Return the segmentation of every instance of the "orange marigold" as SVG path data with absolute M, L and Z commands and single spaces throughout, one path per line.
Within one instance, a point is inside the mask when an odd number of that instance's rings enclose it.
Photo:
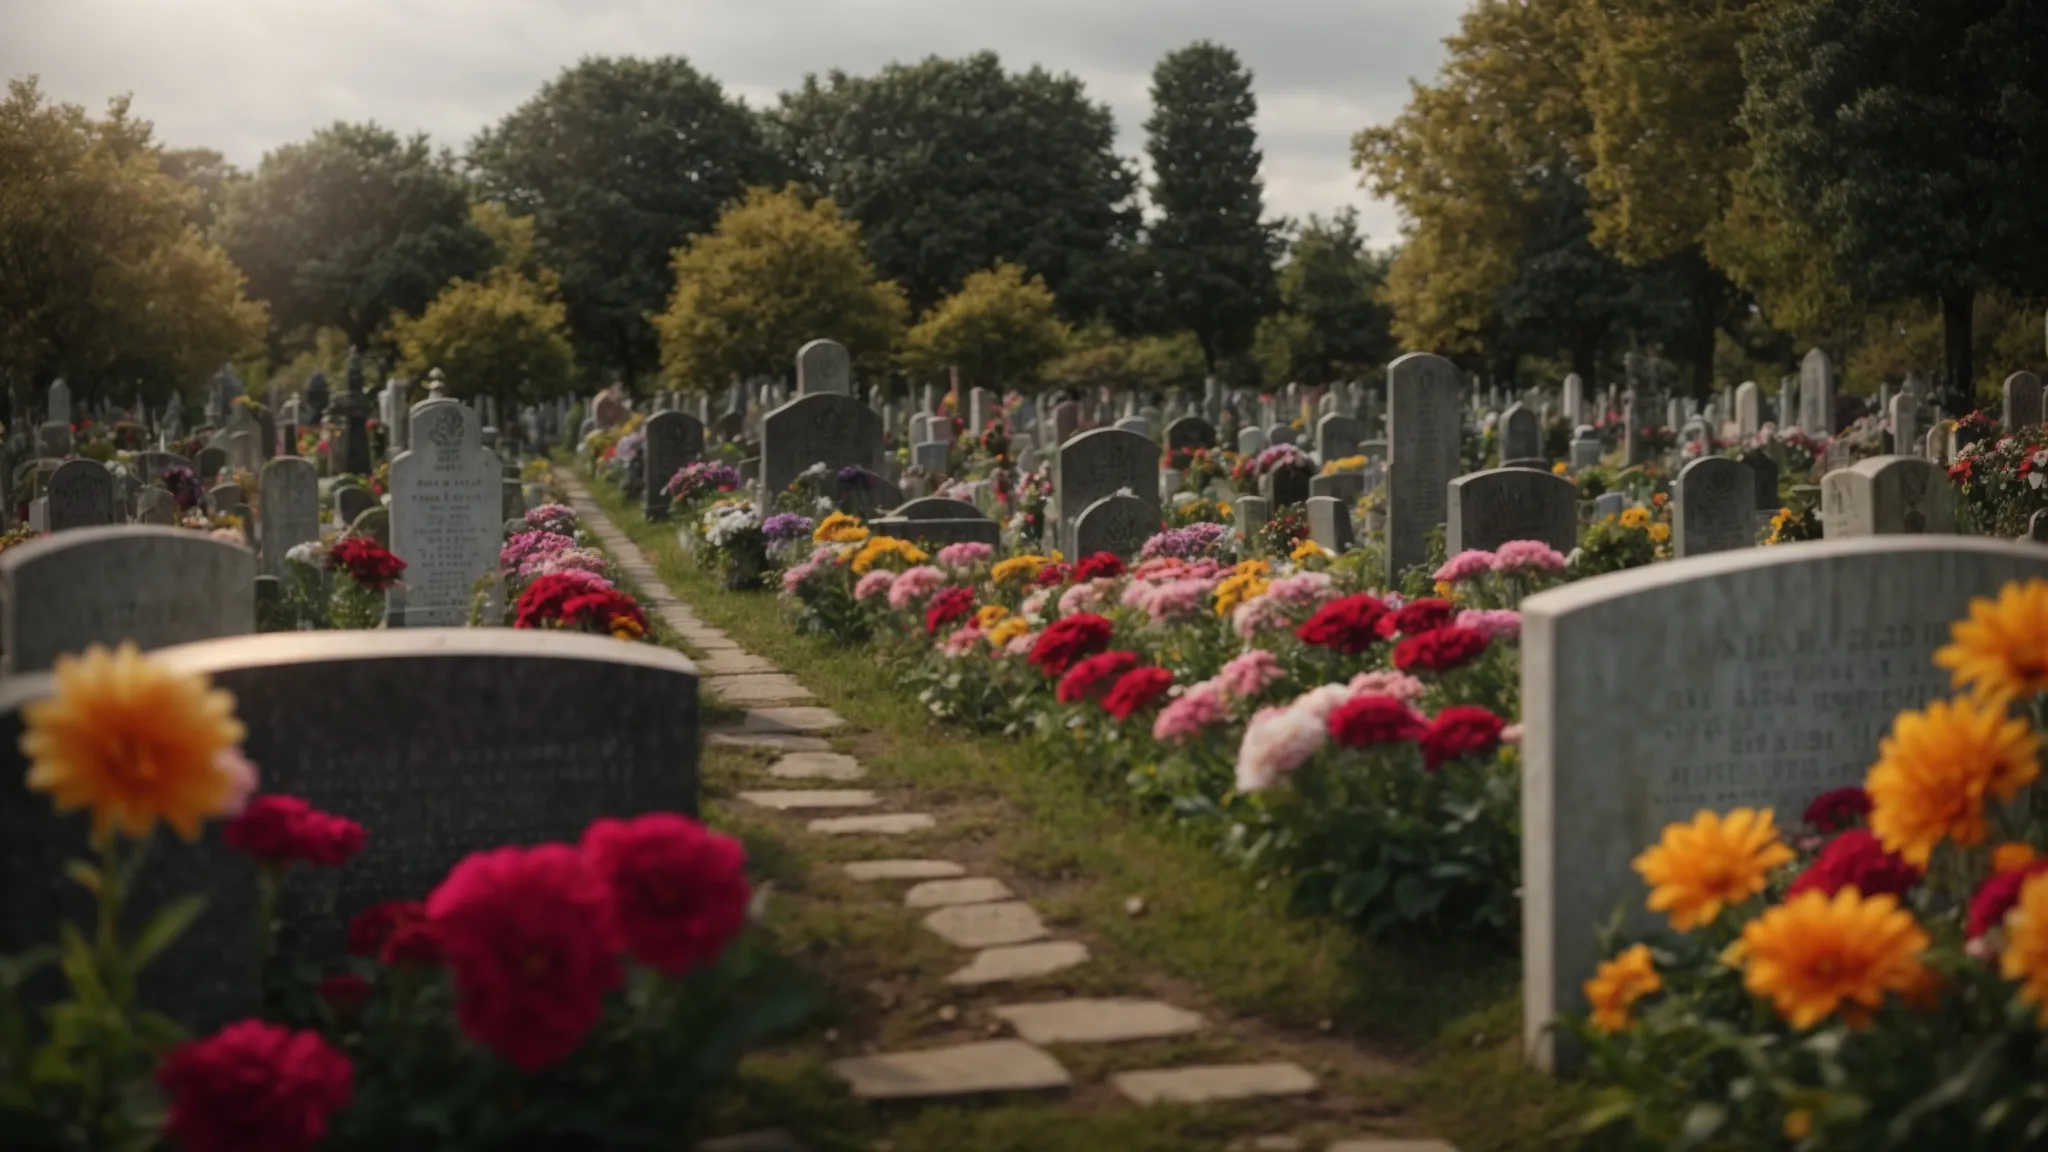
M 1793 859 L 1795 854 L 1779 840 L 1772 810 L 1736 809 L 1724 817 L 1702 809 L 1691 822 L 1668 825 L 1660 841 L 1634 859 L 1634 867 L 1652 888 L 1648 908 L 1667 913 L 1674 928 L 1685 932 L 1713 921 L 1726 905 L 1739 903 L 1764 891 L 1769 871 Z
M 1637 1000 L 1660 991 L 1663 985 L 1647 945 L 1636 944 L 1598 967 L 1595 977 L 1584 983 L 1584 991 L 1591 1006 L 1591 1023 L 1601 1032 L 1610 1034 L 1623 1031 L 1633 1025 L 1632 1006 Z
M 1780 1016 L 1797 1029 L 1806 1030 L 1841 1009 L 1854 1026 L 1881 1005 L 1887 992 L 1922 994 L 1926 983 L 1921 957 L 1931 943 L 1928 936 L 1891 894 L 1865 897 L 1852 885 L 1829 896 L 1815 889 L 1770 909 L 1746 926 L 1740 938 L 1724 952 L 1724 961 L 1742 968 L 1745 987 L 1753 994 L 1770 1000 Z
M 2001 972 L 2006 978 L 2023 981 L 2019 999 L 2037 1006 L 2042 1026 L 2048 1028 L 2048 873 L 2028 878 L 2021 888 L 2018 900 L 2004 920 L 2005 945 L 2000 957 Z
M 2039 738 L 2024 721 L 2011 717 L 2002 702 L 1961 698 L 1931 703 L 1924 712 L 1905 711 L 1896 717 L 1892 733 L 1881 741 L 1879 762 L 1870 770 L 1865 785 L 1873 803 L 1868 823 L 1887 848 L 1924 870 L 1935 847 L 1946 837 L 1962 847 L 1976 847 L 1986 840 L 1985 799 L 1990 795 L 2006 801 L 2038 775 Z
M 2038 579 L 2005 584 L 1996 599 L 1978 598 L 1971 600 L 1968 618 L 1951 625 L 1952 643 L 1936 651 L 1935 664 L 1950 669 L 1955 687 L 1970 687 L 1978 696 L 2003 702 L 2048 691 L 2048 580 Z

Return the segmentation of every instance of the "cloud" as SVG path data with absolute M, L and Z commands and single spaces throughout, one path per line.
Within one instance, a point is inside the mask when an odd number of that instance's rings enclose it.
M 52 97 L 96 107 L 124 90 L 173 146 L 212 146 L 247 168 L 267 150 L 336 120 L 371 120 L 458 148 L 582 55 L 683 55 L 757 107 L 813 72 L 869 73 L 888 63 L 994 49 L 1013 70 L 1036 64 L 1077 75 L 1117 116 L 1120 150 L 1141 157 L 1151 69 L 1164 53 L 1199 38 L 1231 45 L 1254 72 L 1269 211 L 1300 217 L 1355 204 L 1375 244 L 1394 239 L 1398 218 L 1358 187 L 1349 163 L 1349 136 L 1398 113 L 1411 78 L 1433 75 L 1466 0 L 1016 0 L 1000 5 L 970 0 L 183 0 L 0 0 L 0 74 L 37 74 Z

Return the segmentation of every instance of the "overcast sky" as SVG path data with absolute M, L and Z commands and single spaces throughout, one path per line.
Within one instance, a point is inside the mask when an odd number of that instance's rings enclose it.
M 1395 238 L 1397 216 L 1357 187 L 1347 144 L 1353 131 L 1397 115 L 1412 79 L 1433 75 L 1465 0 L 773 0 L 0 0 L 0 75 L 38 75 L 50 96 L 99 110 L 110 95 L 126 91 L 170 146 L 212 146 L 246 169 L 270 149 L 333 121 L 369 119 L 458 148 L 582 55 L 682 55 L 758 108 L 811 72 L 869 73 L 888 63 L 994 48 L 1012 71 L 1037 64 L 1080 76 L 1093 99 L 1113 107 L 1124 154 L 1140 156 L 1151 69 L 1165 52 L 1199 38 L 1234 47 L 1254 72 L 1269 212 L 1301 216 L 1355 204 L 1376 247 Z

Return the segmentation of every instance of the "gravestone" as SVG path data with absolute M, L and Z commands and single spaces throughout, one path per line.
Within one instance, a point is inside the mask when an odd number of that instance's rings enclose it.
M 2048 576 L 2048 552 L 2012 542 L 1953 537 L 1832 540 L 1728 553 L 1595 576 L 1522 601 L 1522 780 L 1524 1036 L 1533 1060 L 1545 1067 L 1570 1067 L 1577 1054 L 1549 1030 L 1558 1013 L 1585 1011 L 1581 986 L 1598 964 L 1596 929 L 1618 910 L 1627 911 L 1625 933 L 1663 923 L 1642 907 L 1647 891 L 1629 863 L 1673 822 L 1689 820 L 1701 809 L 1772 808 L 1781 828 L 1796 824 L 1806 803 L 1825 790 L 1862 783 L 1895 711 L 1949 695 L 1949 674 L 1930 661 L 1973 597 L 1993 596 L 2006 581 Z
M 389 509 L 380 505 L 374 505 L 363 510 L 345 526 L 347 535 L 370 538 L 387 549 L 391 547 L 390 518 Z
M 1445 538 L 1447 556 L 1471 550 L 1491 551 L 1512 540 L 1538 540 L 1567 555 L 1577 544 L 1577 487 L 1569 480 L 1549 473 L 1519 468 L 1499 468 L 1457 477 L 1448 484 L 1448 518 Z
M 1197 415 L 1188 415 L 1177 418 L 1166 425 L 1164 432 L 1166 447 L 1169 453 L 1202 449 L 1214 449 L 1217 443 L 1217 430 L 1209 420 Z
M 1312 471 L 1304 466 L 1277 468 L 1260 478 L 1260 494 L 1268 499 L 1276 509 L 1301 504 L 1309 498 L 1311 490 Z
M 1266 428 L 1266 438 L 1269 445 L 1293 445 L 1297 443 L 1297 433 L 1291 425 L 1283 423 L 1275 423 Z
M 880 475 L 857 466 L 853 466 L 836 473 L 827 491 L 839 509 L 864 518 L 893 509 L 905 502 L 905 498 L 899 487 Z
M 1892 449 L 1894 454 L 1910 454 L 1921 446 L 1918 425 L 1918 405 L 1911 393 L 1903 391 L 1891 398 L 1888 408 L 1889 425 L 1892 436 Z
M 1131 432 L 1141 436 L 1149 436 L 1150 424 L 1143 416 L 1133 416 L 1117 420 L 1114 425 L 1115 429 Z
M 1366 432 L 1363 422 L 1351 416 L 1333 413 L 1322 417 L 1316 422 L 1315 445 L 1318 459 L 1326 466 L 1338 460 L 1359 455 Z
M 985 388 L 975 387 L 968 390 L 969 434 L 978 437 L 998 420 L 1001 408 L 999 394 Z
M 1736 386 L 1734 402 L 1738 435 L 1746 442 L 1757 434 L 1762 426 L 1761 403 L 1761 390 L 1754 381 L 1746 381 Z
M 280 895 L 280 956 L 283 963 L 340 956 L 345 926 L 358 911 L 388 899 L 423 899 L 462 857 L 491 847 L 577 841 L 593 819 L 695 809 L 699 725 L 697 675 L 685 657 L 660 647 L 572 633 L 502 629 L 455 629 L 387 632 L 285 632 L 177 646 L 156 655 L 179 670 L 205 674 L 236 698 L 238 717 L 249 731 L 243 750 L 261 767 L 263 791 L 293 795 L 365 826 L 366 846 L 344 869 L 293 869 Z M 224 845 L 216 822 L 194 846 L 160 834 L 132 897 L 141 916 L 173 897 L 201 891 L 208 899 L 192 929 L 153 965 L 143 999 L 200 1032 L 257 1010 L 248 928 L 256 913 L 256 867 L 249 857 Z M 0 698 L 0 736 L 7 740 L 0 798 L 0 883 L 10 895 L 0 918 L 0 952 L 47 940 L 60 915 L 90 926 L 90 904 L 61 871 L 63 860 L 83 854 L 83 815 L 51 818 L 48 798 L 22 789 L 22 760 L 14 751 L 21 704 L 48 692 L 47 676 L 10 683 Z M 536 700 L 560 701 L 565 707 L 534 707 Z
M 1341 472 L 1313 477 L 1309 484 L 1309 499 L 1328 497 L 1344 501 L 1348 507 L 1367 492 L 1367 475 L 1363 472 Z
M 1051 413 L 1054 432 L 1054 445 L 1062 444 L 1080 432 L 1082 410 L 1079 401 L 1065 400 L 1053 406 Z
M 468 619 L 474 583 L 496 570 L 502 517 L 501 467 L 495 455 L 482 446 L 480 425 L 474 411 L 452 399 L 430 399 L 412 407 L 413 446 L 392 461 L 390 472 L 391 550 L 408 565 L 402 575 L 403 611 L 398 620 L 406 627 L 460 626 Z
M 1800 427 L 1808 436 L 1817 438 L 1833 436 L 1834 428 L 1834 376 L 1831 361 L 1825 352 L 1816 348 L 1806 353 L 1801 362 L 1799 377 Z
M 796 360 L 797 387 L 799 395 L 826 394 L 850 396 L 852 391 L 850 354 L 843 345 L 828 339 L 813 339 L 798 349 Z
M 948 468 L 951 444 L 946 441 L 924 441 L 915 444 L 912 449 L 912 464 L 932 475 L 944 475 Z
M 264 465 L 261 482 L 261 515 L 260 524 L 263 570 L 267 575 L 282 576 L 287 569 L 285 555 L 293 546 L 320 539 L 320 512 L 317 475 L 311 463 L 298 457 L 280 457 Z
M 1943 467 L 1911 456 L 1875 456 L 1823 476 L 1821 488 L 1823 532 L 1826 539 L 1876 535 L 1954 533 L 1958 493 Z
M 1593 502 L 1594 507 L 1593 516 L 1596 521 L 1618 516 L 1627 508 L 1627 499 L 1624 493 L 1609 491 L 1598 495 Z
M 2048 508 L 2034 512 L 2029 518 L 2027 534 L 2023 539 L 2033 543 L 2048 543 Z
M 197 476 L 203 485 L 222 473 L 227 464 L 228 456 L 224 448 L 209 445 L 200 451 L 197 458 Z
M 0 554 L 0 676 L 47 670 L 59 654 L 78 652 L 93 643 L 111 645 L 127 640 L 146 650 L 194 640 L 247 633 L 254 630 L 252 587 L 257 563 L 250 550 L 189 530 L 151 525 L 118 525 L 74 530 L 23 543 Z
M 335 487 L 332 494 L 337 523 L 345 527 L 353 522 L 365 509 L 379 505 L 378 499 L 365 489 L 355 484 L 343 484 Z
M 2044 422 L 2043 403 L 2043 388 L 2041 380 L 2031 372 L 2021 371 L 2008 376 L 2002 386 L 2002 429 L 2008 433 L 2016 433 Z
M 885 448 L 880 414 L 849 396 L 829 393 L 803 394 L 766 414 L 761 421 L 760 507 L 765 511 L 796 478 L 812 465 L 822 463 L 831 471 L 855 465 L 879 475 L 884 465 Z
M 644 423 L 645 441 L 642 449 L 644 470 L 645 514 L 650 521 L 667 519 L 670 502 L 664 488 L 680 469 L 702 457 L 705 444 L 705 429 L 695 418 L 681 411 L 672 410 L 655 413 Z
M 71 427 L 68 423 L 49 422 L 38 426 L 36 454 L 43 457 L 60 459 L 72 455 L 74 448 L 74 439 Z
M 1519 402 L 1508 407 L 1500 417 L 1499 458 L 1502 462 L 1542 458 L 1542 426 L 1536 413 Z
M 1072 556 L 1077 559 L 1101 552 L 1109 552 L 1124 560 L 1132 559 L 1148 540 L 1163 528 L 1159 504 L 1133 496 L 1112 494 L 1095 500 L 1082 511 L 1074 524 Z
M 1600 465 L 1604 449 L 1602 443 L 1590 428 L 1581 428 L 1578 435 L 1570 443 L 1568 460 L 1569 470 L 1574 473 Z
M 1268 445 L 1265 431 L 1258 427 L 1247 427 L 1238 432 L 1237 439 L 1237 451 L 1242 456 L 1255 456 L 1266 449 Z
M 95 460 L 80 458 L 65 461 L 51 472 L 42 490 L 46 498 L 47 531 L 54 532 L 111 525 L 117 522 L 113 475 L 106 466 Z
M 1779 468 L 1774 459 L 1763 450 L 1751 450 L 1739 458 L 1739 462 L 1749 469 L 1754 477 L 1752 488 L 1755 511 L 1774 511 L 1781 507 L 1779 496 Z
M 1120 429 L 1098 429 L 1077 436 L 1061 445 L 1057 456 L 1052 506 L 1070 554 L 1073 550 L 1074 533 L 1080 513 L 1099 501 L 1124 489 L 1150 505 L 1156 514 L 1160 506 L 1158 495 L 1159 447 L 1143 435 Z
M 1562 386 L 1562 406 L 1565 420 L 1568 425 L 1575 427 L 1585 420 L 1585 395 L 1583 379 L 1577 373 L 1569 373 L 1564 379 Z
M 179 510 L 174 497 L 165 489 L 158 487 L 146 487 L 138 493 L 136 519 L 138 523 L 165 526 L 175 526 L 179 520 Z
M 1234 501 L 1232 507 L 1236 530 L 1241 540 L 1248 549 L 1257 541 L 1258 536 L 1270 519 L 1270 506 L 1264 498 L 1256 496 L 1243 496 Z
M 1327 496 L 1311 496 L 1305 504 L 1310 537 L 1315 543 L 1333 553 L 1340 554 L 1351 549 L 1355 543 L 1349 501 Z
M 1756 540 L 1755 474 L 1740 461 L 1722 457 L 1707 457 L 1690 462 L 1681 470 L 1673 486 L 1672 554 L 1678 559 L 1753 546 Z
M 1458 402 L 1459 374 L 1452 362 L 1428 353 L 1411 353 L 1394 360 L 1388 367 L 1389 413 L 1389 447 L 1386 540 L 1388 584 L 1396 586 L 1405 570 L 1428 562 L 1430 532 L 1448 521 L 1448 487 L 1458 471 L 1461 422 Z
M 46 393 L 46 423 L 63 424 L 68 428 L 73 422 L 72 399 L 68 383 L 60 378 L 50 384 Z
M 898 507 L 888 516 L 869 520 L 869 526 L 876 534 L 912 541 L 930 550 L 955 542 L 978 542 L 1000 546 L 1001 526 L 972 503 L 948 498 L 923 497 L 909 500 Z

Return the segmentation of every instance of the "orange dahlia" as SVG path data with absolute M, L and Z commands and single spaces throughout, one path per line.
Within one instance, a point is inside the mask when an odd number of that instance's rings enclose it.
M 1735 809 L 1725 817 L 1702 809 L 1691 822 L 1668 825 L 1660 842 L 1639 855 L 1632 864 L 1652 889 L 1647 905 L 1652 911 L 1667 912 L 1674 929 L 1688 931 L 1713 921 L 1726 905 L 1739 903 L 1763 891 L 1770 870 L 1794 859 L 1794 853 L 1779 840 L 1772 810 Z
M 1627 1030 L 1633 1023 L 1631 1008 L 1635 1001 L 1660 991 L 1663 987 L 1647 945 L 1636 944 L 1599 966 L 1594 978 L 1585 982 L 1584 991 L 1592 1008 L 1591 1023 L 1601 1032 L 1610 1034 Z
M 1797 1029 L 1807 1029 L 1843 1008 L 1853 1025 L 1881 1005 L 1887 992 L 1921 994 L 1927 981 L 1921 959 L 1931 939 L 1891 894 L 1865 897 L 1851 885 L 1830 897 L 1815 889 L 1771 909 L 1745 927 L 1739 940 L 1725 951 L 1724 960 L 1743 969 L 1744 984 L 1752 994 L 1769 999 L 1781 1017 Z
M 1965 698 L 1931 703 L 1924 712 L 1905 711 L 1897 715 L 1892 733 L 1880 742 L 1880 760 L 1870 771 L 1865 784 L 1872 801 L 1870 826 L 1887 848 L 1924 870 L 1934 849 L 1945 837 L 1963 848 L 1981 845 L 1987 837 L 1985 802 L 1988 795 L 2007 801 L 2039 774 L 2040 739 L 2025 722 L 2009 715 L 2003 703 Z
M 1980 598 L 1971 600 L 1969 617 L 1951 626 L 1952 643 L 1936 652 L 1935 664 L 1950 669 L 1955 687 L 1970 687 L 1980 697 L 2005 702 L 2048 690 L 2048 580 L 2038 579 L 2004 585 L 1996 599 Z
M 2005 945 L 2000 957 L 2001 972 L 2006 978 L 2023 981 L 2019 998 L 2038 1007 L 2042 1025 L 2048 1028 L 2048 873 L 2029 878 L 2023 885 L 2017 901 L 2004 920 Z

